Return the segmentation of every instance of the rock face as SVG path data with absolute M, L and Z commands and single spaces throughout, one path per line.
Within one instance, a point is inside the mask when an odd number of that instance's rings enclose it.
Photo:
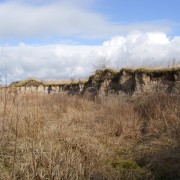
M 2 92 L 6 89 L 16 89 L 18 92 L 23 93 L 35 93 L 33 92 L 40 93 L 46 93 L 50 94 L 53 93 L 57 93 L 64 92 L 70 94 L 80 94 L 83 88 L 84 84 L 84 82 L 82 81 L 65 81 L 61 80 L 49 81 L 42 81 L 35 79 L 30 79 L 28 80 L 24 80 L 11 83 L 8 87 L 2 87 L 0 88 L 0 92 Z
M 111 69 L 100 70 L 96 70 L 95 74 L 89 77 L 88 81 L 77 81 L 71 82 L 73 81 L 45 81 L 33 80 L 35 79 L 13 82 L 9 87 L 10 89 L 14 88 L 22 93 L 31 93 L 35 92 L 44 93 L 59 93 L 61 92 L 73 95 L 76 94 L 82 95 L 91 99 L 93 99 L 96 97 L 103 97 L 109 94 L 129 95 L 130 96 L 142 94 L 154 93 L 159 92 L 167 93 L 180 94 L 180 66 L 175 68 L 157 69 L 122 69 L 118 72 Z M 3 88 L 0 88 L 0 91 L 3 91 Z
M 114 93 L 124 95 L 129 95 L 129 96 L 141 94 L 153 93 L 157 92 L 170 93 L 180 94 L 180 68 L 170 68 L 166 69 L 135 69 L 137 70 L 129 69 L 123 69 L 118 72 L 114 72 L 112 69 L 100 70 L 96 71 L 95 75 L 91 76 L 88 81 L 85 85 L 83 90 L 83 94 L 87 94 L 91 97 L 108 95 L 109 94 Z

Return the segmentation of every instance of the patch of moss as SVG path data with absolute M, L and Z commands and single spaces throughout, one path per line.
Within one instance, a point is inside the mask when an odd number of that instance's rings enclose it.
M 108 163 L 114 168 L 118 170 L 119 168 L 119 170 L 122 169 L 139 169 L 140 168 L 134 160 L 128 160 L 116 159 L 118 160 L 109 161 Z
M 137 162 L 131 159 L 123 160 L 125 159 L 120 159 L 120 157 L 115 160 L 109 160 L 107 161 L 107 165 L 110 165 L 107 167 L 109 167 L 111 172 L 117 172 L 121 174 L 121 177 L 123 177 L 123 176 L 127 178 L 127 177 L 131 178 L 133 176 L 129 176 L 127 175 L 133 174 L 134 179 L 152 179 L 151 173 L 146 169 L 144 168 L 139 167 L 137 163 L 135 163 Z
M 105 71 L 102 69 L 98 69 L 95 71 L 95 75 L 100 75 Z

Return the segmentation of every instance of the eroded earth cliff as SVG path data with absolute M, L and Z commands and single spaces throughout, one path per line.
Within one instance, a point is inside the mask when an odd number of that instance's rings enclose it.
M 90 98 L 101 97 L 106 96 L 110 94 L 116 94 L 124 96 L 125 95 L 131 96 L 141 94 L 145 94 L 159 92 L 176 94 L 180 94 L 180 66 L 175 68 L 151 69 L 142 68 L 138 69 L 122 69 L 119 71 L 115 71 L 111 69 L 96 70 L 95 74 L 90 76 L 87 81 L 61 81 L 63 80 L 55 81 L 42 81 L 34 79 L 19 81 L 11 83 L 8 88 L 10 89 L 14 89 L 19 92 L 24 93 L 36 92 L 45 93 L 58 93 L 62 92 L 70 94 L 76 94 L 85 96 Z M 1 87 L 2 92 L 6 87 Z
M 176 93 L 174 94 L 180 93 L 180 68 L 169 68 L 165 69 L 122 69 L 118 72 L 111 70 L 113 69 L 97 70 L 94 75 L 90 76 L 88 81 L 85 84 L 83 89 L 83 93 L 84 95 L 95 96 L 102 96 L 114 93 L 117 94 L 125 95 L 129 95 L 131 96 L 146 93 L 144 94 L 157 92 L 172 93 Z

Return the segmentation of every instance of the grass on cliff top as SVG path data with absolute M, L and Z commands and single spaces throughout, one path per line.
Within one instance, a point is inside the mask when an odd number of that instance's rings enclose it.
M 109 74 L 111 77 L 117 75 L 119 72 L 114 69 L 110 68 L 105 68 L 107 69 L 97 69 L 95 72 L 95 74 L 89 76 L 89 80 L 93 80 L 94 78 L 97 79 L 101 80 L 104 79 L 105 76 L 109 73 Z
M 42 84 L 42 82 L 38 80 L 30 79 L 26 79 L 28 80 L 22 80 L 15 82 L 14 82 L 10 85 L 15 85 L 17 87 L 25 86 L 26 85 L 30 85 L 28 86 L 32 85 L 37 86 L 41 84 Z
M 110 68 L 105 68 L 107 69 L 97 69 L 95 72 L 96 75 L 102 74 L 111 73 L 113 75 L 119 72 L 114 69 Z
M 157 67 L 153 68 L 149 67 L 131 68 L 124 68 L 120 69 L 120 71 L 124 71 L 132 73 L 159 73 L 157 72 L 161 73 L 165 72 L 163 73 L 169 72 L 180 71 L 180 66 L 175 66 L 177 67 L 163 67 L 155 68 Z M 109 72 L 113 74 L 114 75 L 116 75 L 119 71 L 116 70 L 111 68 L 108 68 L 104 69 L 98 69 L 95 71 L 95 75 L 101 75 Z
M 66 86 L 75 85 L 84 84 L 88 81 L 84 80 L 77 80 L 73 81 L 69 80 L 60 80 L 55 82 L 51 81 L 50 81 L 43 83 L 45 86 Z
M 37 86 L 42 85 L 47 86 L 51 85 L 49 86 L 65 85 L 74 85 L 83 84 L 87 82 L 85 80 L 81 80 L 77 81 L 76 79 L 76 81 L 64 80 L 48 81 L 43 81 L 32 79 L 28 79 L 26 80 L 22 80 L 14 82 L 9 86 L 14 86 L 18 87 L 25 86 L 25 85 L 30 86 L 32 85 Z
M 97 69 L 93 75 L 89 76 L 89 80 L 103 80 L 108 73 L 110 73 L 111 78 L 116 76 L 124 71 L 127 73 L 134 74 L 146 74 L 152 76 L 162 76 L 172 72 L 176 72 L 180 71 L 180 66 L 175 66 L 177 67 L 166 67 L 156 68 L 152 68 L 148 67 L 150 68 L 143 67 L 135 69 L 133 68 L 123 68 L 119 70 L 121 71 L 118 71 L 114 69 L 110 68 L 102 69 Z
M 110 77 L 114 77 L 120 73 L 124 71 L 128 73 L 146 74 L 149 75 L 153 76 L 160 75 L 165 75 L 172 72 L 176 72 L 180 71 L 180 66 L 177 66 L 175 67 L 154 68 L 148 68 L 144 67 L 135 69 L 131 68 L 123 68 L 119 71 L 116 70 L 111 68 L 101 69 L 97 69 L 93 75 L 89 76 L 89 80 L 95 80 L 93 79 L 99 80 L 103 80 L 108 73 L 110 73 Z M 84 80 L 76 81 L 78 80 L 73 81 L 69 80 L 61 80 L 45 81 L 41 81 L 34 79 L 23 80 L 15 82 L 14 82 L 10 85 L 15 85 L 16 87 L 20 87 L 26 85 L 33 85 L 37 86 L 41 84 L 45 86 L 49 86 L 49 85 L 53 86 L 62 85 L 73 85 L 84 84 L 88 81 Z
M 22 80 L 14 82 L 10 85 L 15 85 L 17 87 L 23 86 L 28 83 L 29 80 Z
M 165 73 L 180 71 L 180 66 L 176 66 L 178 67 L 169 67 L 153 68 L 148 68 L 144 67 L 135 69 L 131 68 L 123 68 L 119 71 L 125 71 L 131 73 L 139 73 L 144 74 L 142 73 L 151 75 L 158 74 L 167 74 Z

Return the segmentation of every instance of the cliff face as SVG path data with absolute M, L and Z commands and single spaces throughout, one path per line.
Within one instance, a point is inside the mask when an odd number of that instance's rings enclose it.
M 14 82 L 13 82 L 8 86 L 0 87 L 0 92 L 2 92 L 6 89 L 10 90 L 10 92 L 14 92 L 11 90 L 14 90 L 21 93 L 32 93 L 36 92 L 41 93 L 49 93 L 49 94 L 53 93 L 66 92 L 70 94 L 77 94 L 81 92 L 83 87 L 84 81 L 80 81 L 64 80 L 51 80 L 43 81 L 36 79 L 30 79 L 26 80 L 22 80 Z
M 148 69 L 138 69 L 134 70 L 132 69 L 123 69 L 118 72 L 116 72 L 110 69 L 102 70 L 97 70 L 95 74 L 92 76 L 90 76 L 88 81 L 84 86 L 83 90 L 83 94 L 86 96 L 92 97 L 99 96 L 99 97 L 110 94 L 115 93 L 115 94 L 128 95 L 133 96 L 131 95 L 136 95 L 146 93 L 144 94 L 156 92 L 172 93 L 176 93 L 174 94 L 180 93 L 180 68 L 174 68 L 170 69 L 156 69 L 152 70 Z
M 48 94 L 55 93 L 64 92 L 72 95 L 77 94 L 82 95 L 89 98 L 103 97 L 109 94 L 129 95 L 129 96 L 159 92 L 167 93 L 180 94 L 180 66 L 175 68 L 159 69 L 122 69 L 118 72 L 111 69 L 99 70 L 96 71 L 95 74 L 89 77 L 88 81 L 73 81 L 75 82 L 67 81 L 47 81 L 31 80 L 27 80 L 14 82 L 8 87 L 11 89 L 13 88 L 22 93 L 38 92 L 41 93 L 50 93 Z M 0 91 L 3 91 L 4 88 L 0 88 Z

